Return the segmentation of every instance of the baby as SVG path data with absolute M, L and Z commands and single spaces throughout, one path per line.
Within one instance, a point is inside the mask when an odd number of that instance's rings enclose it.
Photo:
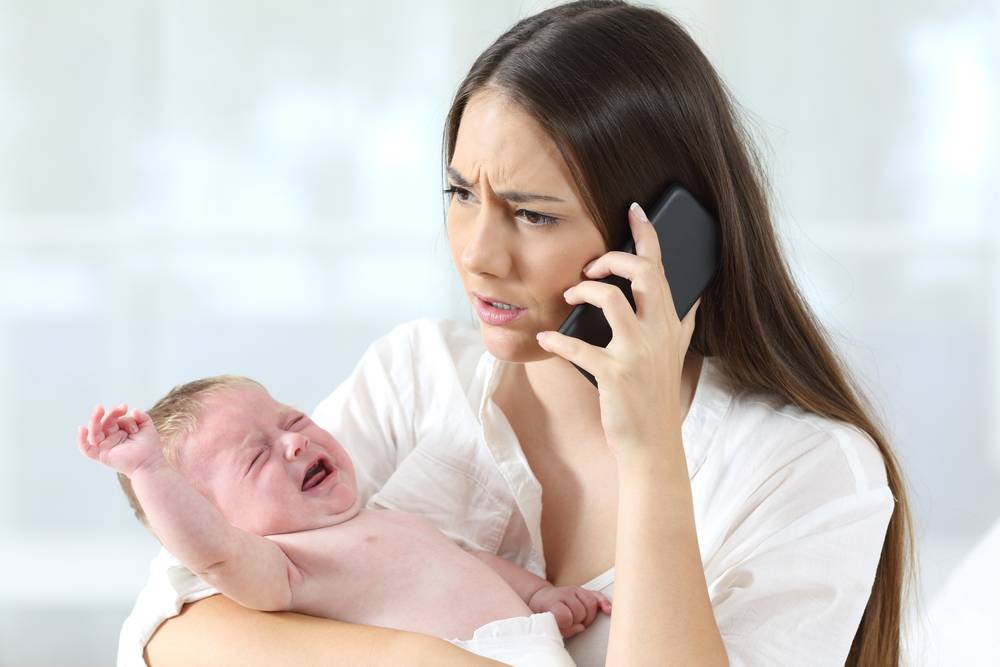
M 437 636 L 478 654 L 520 665 L 573 665 L 562 641 L 584 630 L 600 611 L 611 613 L 610 602 L 600 593 L 577 587 L 557 587 L 493 553 L 462 549 L 421 516 L 404 512 L 361 507 L 353 462 L 338 441 L 303 413 L 275 401 L 260 383 L 238 376 L 218 376 L 176 387 L 147 413 L 121 405 L 106 413 L 101 405 L 94 410 L 88 427 L 78 427 L 78 446 L 86 456 L 116 470 L 139 515 L 171 554 L 207 583 L 240 604 L 258 610 L 287 610 L 360 624 L 389 627 Z

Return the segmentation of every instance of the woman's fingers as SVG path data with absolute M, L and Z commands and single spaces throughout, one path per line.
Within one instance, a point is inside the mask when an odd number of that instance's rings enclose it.
M 637 332 L 638 324 L 637 314 L 633 311 L 624 293 L 617 286 L 597 281 L 584 281 L 565 291 L 564 297 L 567 302 L 573 304 L 584 302 L 590 303 L 600 308 L 607 319 L 614 335 L 623 336 L 631 336 Z

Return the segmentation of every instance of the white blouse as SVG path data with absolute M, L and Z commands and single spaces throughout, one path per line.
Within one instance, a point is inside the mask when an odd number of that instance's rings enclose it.
M 733 390 L 716 358 L 707 356 L 681 433 L 691 482 L 698 539 L 710 598 L 731 665 L 794 664 L 843 665 L 867 601 L 894 500 L 887 486 L 883 461 L 871 438 L 855 427 L 783 404 L 772 396 Z M 336 437 L 353 458 L 365 506 L 421 513 L 458 544 L 497 553 L 544 578 L 545 566 L 541 534 L 542 488 L 531 471 L 510 423 L 491 398 L 507 363 L 487 352 L 477 328 L 447 320 L 423 318 L 399 325 L 371 344 L 348 378 L 316 408 L 313 419 Z M 162 550 L 150 566 L 150 578 L 120 636 L 119 665 L 142 664 L 141 649 L 157 626 L 186 603 L 215 592 Z M 565 643 L 579 667 L 604 664 L 610 620 L 600 613 L 590 628 Z M 613 598 L 613 568 L 583 585 Z

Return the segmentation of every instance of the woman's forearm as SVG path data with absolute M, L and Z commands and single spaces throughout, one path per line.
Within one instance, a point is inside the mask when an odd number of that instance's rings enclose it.
M 503 664 L 475 655 L 436 637 L 386 628 L 353 624 L 289 612 L 263 612 L 246 609 L 220 594 L 184 606 L 179 615 L 164 622 L 147 644 L 145 655 L 149 667 L 216 667 L 220 665 L 239 665 L 243 667 L 270 667 L 287 664 L 299 667 L 339 665 L 375 666 L 424 665 L 495 667 Z
M 655 456 L 619 460 L 619 504 L 616 543 L 615 593 L 606 664 L 610 666 L 629 665 L 727 665 L 728 661 L 708 595 L 697 539 L 689 479 L 678 432 L 665 457 L 662 450 Z

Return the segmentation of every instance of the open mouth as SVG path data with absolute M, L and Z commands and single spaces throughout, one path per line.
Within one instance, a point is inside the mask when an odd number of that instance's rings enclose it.
M 325 457 L 321 457 L 306 469 L 301 488 L 302 491 L 307 491 L 317 486 L 321 483 L 329 476 L 333 474 L 334 470 L 333 466 Z

